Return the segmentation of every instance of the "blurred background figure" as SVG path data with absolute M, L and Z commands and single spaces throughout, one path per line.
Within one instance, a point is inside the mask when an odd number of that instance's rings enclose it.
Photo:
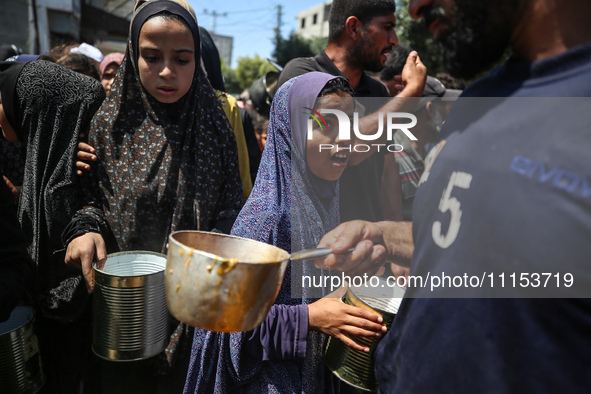
M 86 56 L 81 54 L 72 53 L 68 53 L 56 60 L 56 64 L 57 64 L 82 74 L 91 77 L 95 79 L 100 80 L 98 71 L 94 64 L 93 60 Z
M 2 44 L 0 47 L 0 61 L 3 61 L 11 57 L 16 56 L 22 54 L 22 50 L 15 45 L 13 44 Z
M 399 43 L 399 44 L 393 47 L 391 52 L 389 55 L 379 76 L 379 80 L 387 87 L 389 92 L 392 97 L 397 95 L 398 91 L 395 87 L 396 82 L 393 78 L 397 75 L 401 75 L 408 56 L 413 50 L 412 48 L 404 44 Z
M 273 62 L 269 62 L 275 67 L 277 71 L 269 71 L 253 82 L 248 91 L 249 102 L 253 105 L 250 111 L 250 115 L 253 120 L 253 125 L 254 135 L 256 139 L 256 150 L 260 155 L 265 147 L 267 136 L 267 129 L 269 122 L 269 117 L 271 105 L 275 94 L 279 86 L 278 81 L 282 68 Z M 259 162 L 261 160 L 259 156 Z
M 255 133 L 259 148 L 261 152 L 264 150 L 266 144 L 267 136 L 267 131 L 269 123 L 269 119 L 262 116 L 263 115 L 258 115 L 255 124 Z
M 100 81 L 99 73 L 100 63 L 103 58 L 102 53 L 97 48 L 85 43 L 80 44 L 69 42 L 54 47 L 46 53 L 42 54 L 38 59 L 53 62 L 80 73 L 94 78 Z
M 236 99 L 232 96 L 225 92 L 225 86 L 222 74 L 220 57 L 219 52 L 208 31 L 202 27 L 199 27 L 199 33 L 201 41 L 201 61 L 202 67 L 210 83 L 214 89 L 226 116 L 234 132 L 236 140 L 238 152 L 240 177 L 243 189 L 243 196 L 246 201 L 252 190 L 253 182 L 251 175 L 251 170 L 249 162 L 249 154 L 242 115 Z M 192 8 L 190 5 L 184 5 L 183 2 L 178 2 L 185 7 L 194 17 L 194 12 L 191 12 Z
M 226 91 L 224 80 L 222 73 L 220 57 L 219 51 L 210 34 L 206 29 L 199 25 L 199 32 L 201 40 L 202 58 L 202 65 L 213 88 L 220 91 Z
M 6 59 L 6 61 L 14 61 L 25 62 L 37 60 L 39 57 L 39 55 L 31 54 L 22 54 L 14 56 L 13 56 Z
M 400 130 L 395 132 L 393 142 L 403 147 L 402 151 L 385 154 L 382 177 L 382 186 L 380 190 L 380 199 L 385 220 L 400 221 L 412 221 L 412 207 L 418 186 L 425 167 L 425 158 L 433 146 L 439 142 L 439 132 L 453 105 L 463 90 L 448 89 L 436 78 L 427 76 L 423 97 L 417 106 L 412 112 L 417 118 L 417 124 L 413 129 L 413 134 L 417 137 L 417 141 L 412 141 Z M 409 274 L 409 269 L 391 263 L 390 268 L 391 274 L 396 277 Z
M 412 112 L 417 117 L 417 124 L 413 129 L 413 134 L 417 137 L 417 141 L 412 141 L 399 129 L 394 135 L 394 143 L 401 145 L 404 149 L 399 152 L 387 154 L 385 159 L 381 195 L 382 207 L 386 220 L 403 220 L 408 221 L 412 220 L 412 205 L 424 168 L 424 159 L 430 150 L 439 140 L 439 132 L 453 104 L 462 91 L 455 89 L 448 89 L 436 78 L 427 76 L 423 97 Z
M 100 66 L 100 62 L 103 60 L 104 56 L 101 51 L 97 48 L 89 44 L 83 42 L 80 45 L 70 48 L 69 52 L 73 54 L 78 54 L 83 55 L 92 60 L 96 69 L 98 70 Z
M 253 185 L 254 185 L 256 178 L 262 155 L 258 142 L 254 125 L 252 118 L 247 110 L 240 106 L 244 103 L 241 101 L 237 101 L 241 115 L 245 138 L 246 140 L 249 157 L 250 174 Z
M 44 60 L 56 63 L 58 59 L 59 59 L 69 53 L 70 49 L 75 47 L 79 44 L 70 42 L 59 45 L 52 48 L 47 52 L 40 55 L 39 60 Z
M 447 73 L 441 72 L 436 74 L 435 73 L 435 78 L 439 80 L 445 87 L 446 89 L 450 89 L 463 90 L 466 88 L 466 83 L 464 79 L 456 78 Z
M 266 74 L 254 81 L 249 90 L 249 97 L 252 102 L 253 106 L 257 113 L 268 119 L 271 105 L 275 93 L 279 87 L 278 82 L 280 72 L 276 71 L 268 71 Z
M 99 68 L 99 75 L 101 83 L 103 86 L 107 95 L 109 94 L 110 90 L 115 78 L 116 73 L 120 66 L 124 57 L 124 54 L 120 52 L 114 52 L 105 56 L 101 62 Z

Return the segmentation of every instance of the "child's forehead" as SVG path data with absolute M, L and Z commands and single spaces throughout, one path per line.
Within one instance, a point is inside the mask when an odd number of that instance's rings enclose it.
M 348 94 L 343 92 L 339 92 L 338 94 L 331 94 L 323 96 L 317 98 L 315 103 L 315 107 L 334 108 L 354 108 L 354 100 L 352 96 Z
M 194 41 L 195 39 L 194 34 L 187 25 L 178 19 L 171 17 L 168 15 L 157 15 L 147 20 L 142 26 L 138 38 L 146 37 L 155 38 L 177 35 L 178 37 L 185 36 Z
M 181 17 L 174 14 L 164 14 L 160 13 L 149 17 L 143 24 L 142 29 L 147 25 L 152 24 L 169 24 L 169 23 L 182 25 L 185 29 L 190 30 L 190 29 L 186 24 L 182 22 Z

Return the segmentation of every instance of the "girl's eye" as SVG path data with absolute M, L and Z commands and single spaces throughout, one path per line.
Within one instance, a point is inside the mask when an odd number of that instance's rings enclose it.
M 153 63 L 157 61 L 157 58 L 153 56 L 145 56 L 143 57 L 145 61 L 149 63 Z
M 185 65 L 189 63 L 190 61 L 186 59 L 177 59 L 177 63 L 181 65 Z
M 337 127 L 338 123 L 338 119 L 334 116 L 332 115 L 330 115 L 325 117 L 326 124 L 329 130 L 333 129 L 333 127 Z

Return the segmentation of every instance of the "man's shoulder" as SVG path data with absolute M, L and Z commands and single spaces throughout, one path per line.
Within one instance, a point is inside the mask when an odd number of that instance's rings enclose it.
M 563 53 L 529 63 L 510 58 L 502 65 L 494 69 L 486 76 L 475 82 L 463 91 L 462 97 L 591 97 L 591 43 L 567 50 Z
M 288 62 L 280 74 L 278 82 L 278 86 L 280 86 L 287 81 L 292 78 L 309 72 L 316 71 L 326 72 L 326 70 L 320 65 L 315 57 L 301 57 L 292 59 Z

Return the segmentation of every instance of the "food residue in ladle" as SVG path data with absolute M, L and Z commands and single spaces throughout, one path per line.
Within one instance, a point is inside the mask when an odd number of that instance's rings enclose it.
M 178 292 L 180 288 L 180 285 L 176 285 L 175 290 L 175 292 Z
M 236 258 L 232 258 L 230 259 L 222 260 L 220 264 L 220 268 L 217 271 L 218 275 L 222 275 L 227 273 L 231 271 L 238 263 L 238 259 Z
M 213 270 L 213 265 L 211 264 L 209 265 L 207 265 L 206 268 L 208 272 L 211 272 L 212 268 Z
M 173 270 L 172 267 L 169 271 L 169 274 L 172 275 L 173 274 Z
M 181 248 L 179 251 L 179 256 L 180 258 L 183 254 L 184 249 Z

